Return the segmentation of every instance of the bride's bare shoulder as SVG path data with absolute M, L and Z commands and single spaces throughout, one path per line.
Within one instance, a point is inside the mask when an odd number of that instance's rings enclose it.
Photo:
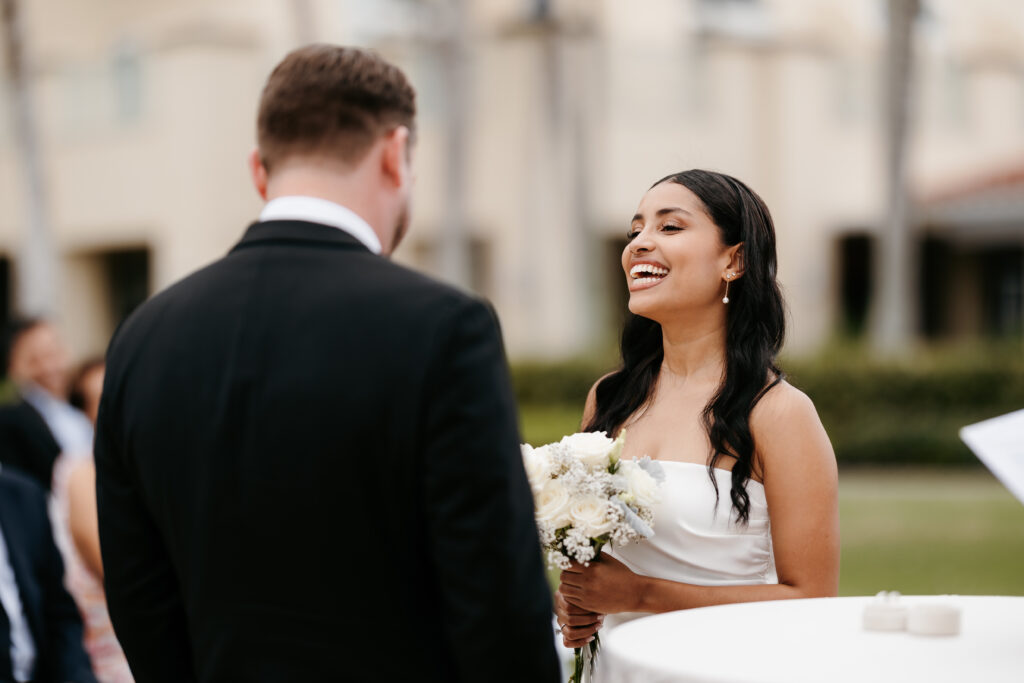
M 778 420 L 805 419 L 811 416 L 817 417 L 817 412 L 811 399 L 806 394 L 783 379 L 769 388 L 755 406 L 751 412 L 750 420 L 752 425 L 769 426 Z
M 750 426 L 760 458 L 769 466 L 772 461 L 787 460 L 802 461 L 805 465 L 809 459 L 834 465 L 834 454 L 813 402 L 805 393 L 783 380 L 769 389 L 750 413 Z

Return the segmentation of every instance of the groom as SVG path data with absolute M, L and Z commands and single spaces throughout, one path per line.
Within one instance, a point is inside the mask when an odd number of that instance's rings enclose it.
M 551 631 L 551 610 L 532 513 L 532 501 L 521 463 L 515 414 L 498 326 L 486 304 L 386 260 L 408 228 L 415 107 L 413 90 L 399 69 L 363 50 L 316 44 L 290 53 L 270 74 L 258 113 L 258 148 L 249 159 L 255 187 L 268 204 L 230 254 L 154 297 L 124 324 L 111 342 L 96 445 L 100 531 L 110 614 L 137 681 L 555 681 L 559 678 Z

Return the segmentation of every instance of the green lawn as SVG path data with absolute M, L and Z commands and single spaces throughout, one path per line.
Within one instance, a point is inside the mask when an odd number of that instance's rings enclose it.
M 1024 507 L 984 469 L 867 469 L 845 468 L 840 473 L 840 504 L 842 547 L 840 591 L 841 595 L 872 595 L 881 590 L 897 590 L 905 594 L 991 594 L 1024 595 Z M 580 409 L 566 406 L 523 406 L 521 413 L 524 438 L 534 445 L 550 442 L 579 429 Z
M 520 417 L 523 439 L 532 445 L 537 446 L 559 440 L 564 436 L 579 431 L 582 414 L 582 405 L 576 407 L 563 404 L 540 405 L 534 404 L 520 404 Z
M 840 475 L 840 504 L 842 548 L 840 591 L 842 595 L 874 594 L 880 590 L 897 590 L 905 594 L 991 594 L 1024 595 L 1024 506 L 985 470 L 915 470 L 842 471 Z

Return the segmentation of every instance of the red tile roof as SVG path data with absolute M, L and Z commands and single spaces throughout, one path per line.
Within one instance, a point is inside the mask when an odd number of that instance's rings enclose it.
M 1019 189 L 1024 194 L 1024 163 L 1010 166 L 984 173 L 977 174 L 954 181 L 945 186 L 933 191 L 927 192 L 919 198 L 923 204 L 936 204 L 965 199 L 994 192 L 1002 193 L 1008 190 Z

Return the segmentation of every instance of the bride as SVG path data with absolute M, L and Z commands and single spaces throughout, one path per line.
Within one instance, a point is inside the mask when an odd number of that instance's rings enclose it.
M 655 537 L 636 545 L 615 549 L 587 567 L 575 565 L 563 573 L 554 602 L 565 646 L 580 647 L 594 639 L 596 631 L 644 614 L 737 602 L 836 596 L 839 570 L 839 538 L 836 461 L 827 436 L 810 399 L 785 381 L 774 360 L 784 338 L 784 305 L 776 280 L 776 251 L 773 221 L 761 198 L 736 178 L 708 171 L 692 170 L 664 177 L 648 190 L 631 222 L 622 261 L 630 293 L 629 314 L 621 339 L 622 368 L 598 380 L 588 396 L 584 416 L 584 430 L 614 433 L 628 427 L 624 457 L 648 456 L 663 463 L 666 479 L 655 515 Z

